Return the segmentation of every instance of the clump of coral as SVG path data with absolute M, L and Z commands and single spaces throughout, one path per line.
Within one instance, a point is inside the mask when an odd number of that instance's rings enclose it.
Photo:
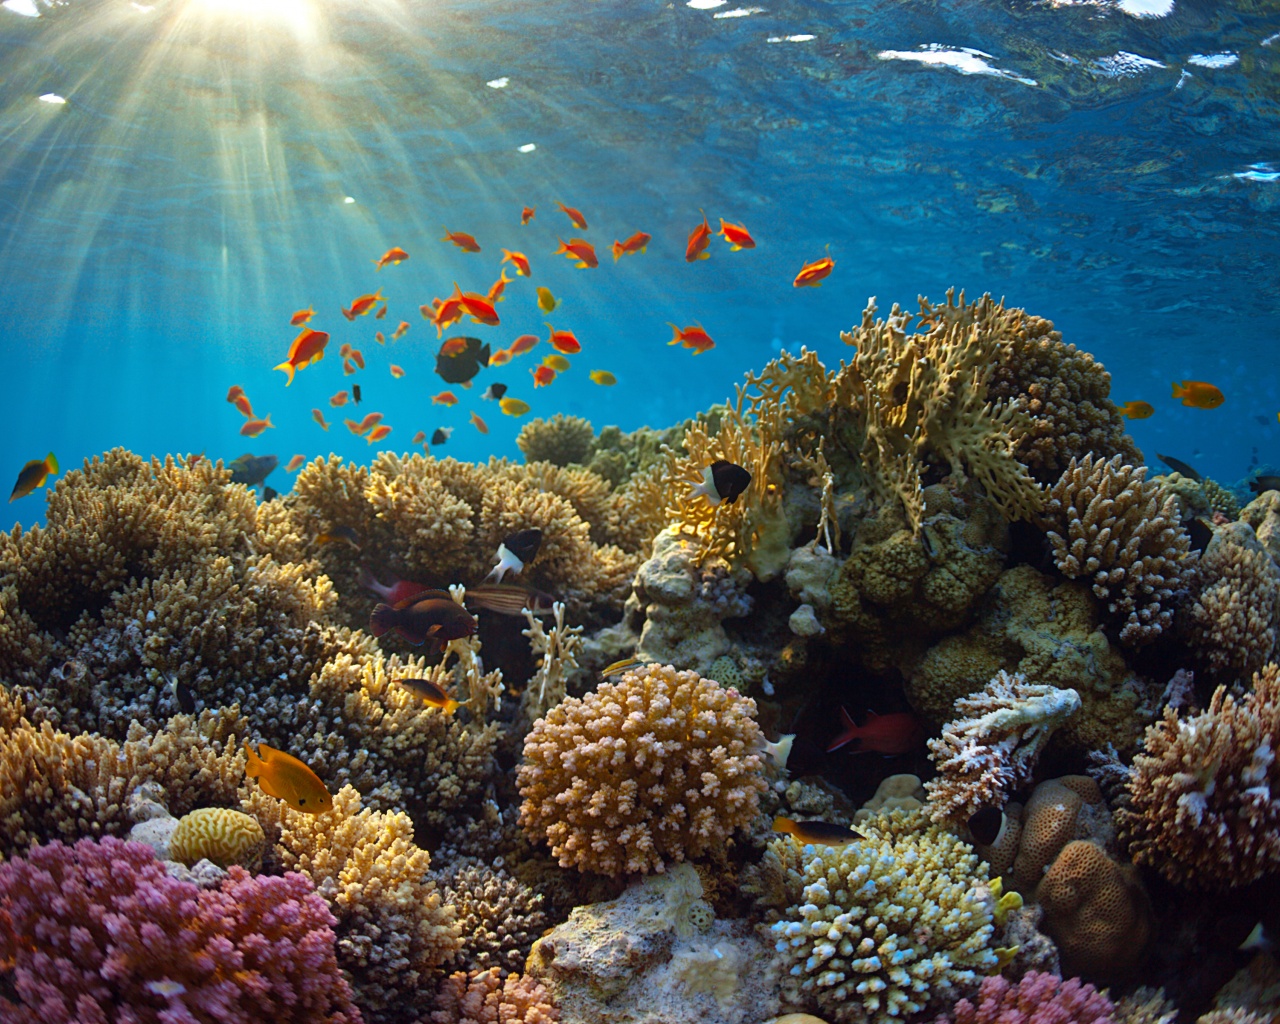
M 1031 971 L 1015 983 L 998 976 L 984 979 L 975 998 L 959 1000 L 949 1014 L 939 1015 L 936 1024 L 1059 1024 L 1069 1021 L 1073 1024 L 1113 1024 L 1115 1008 L 1108 996 L 1076 978 L 1065 980 L 1053 974 Z
M 1241 522 L 1219 527 L 1200 559 L 1198 568 L 1199 590 L 1189 610 L 1189 637 L 1199 660 L 1204 664 L 1213 678 L 1226 682 L 1249 677 L 1273 657 L 1280 639 L 1280 569 L 1259 543 L 1250 525 Z
M 680 672 L 669 666 L 650 666 L 625 673 L 616 683 L 604 683 L 582 698 L 567 698 L 537 721 L 526 738 L 517 780 L 523 801 L 519 821 L 531 838 L 547 841 L 562 866 L 608 874 L 661 871 L 669 861 L 682 861 L 719 846 L 754 817 L 764 788 L 763 735 L 755 722 L 755 702 L 692 672 Z
M 252 1024 L 266 1019 L 303 1024 L 355 1024 L 362 1019 L 334 956 L 333 916 L 304 876 L 254 877 L 236 866 L 216 891 L 171 878 L 146 846 L 108 838 L 42 846 L 0 866 L 0 989 L 0 1011 L 11 1024 L 63 1024 L 115 1020 L 123 1007 L 134 1021 L 216 1020 L 228 1024 Z
M 595 450 L 594 430 L 591 423 L 584 418 L 557 413 L 549 419 L 535 418 L 525 423 L 516 439 L 517 445 L 529 463 L 544 462 L 560 467 L 576 464 L 585 464 L 589 462 Z
M 1172 882 L 1201 889 L 1220 891 L 1245 885 L 1280 868 L 1280 771 L 1274 755 L 1280 744 L 1280 666 L 1272 663 L 1254 677 L 1252 691 L 1238 698 L 1219 686 L 1205 712 L 1180 719 L 1172 709 L 1146 732 L 1145 750 L 1135 758 L 1128 786 L 1128 806 L 1118 809 L 1116 817 L 1121 838 L 1136 863 L 1151 866 Z
M 495 967 L 504 975 L 522 970 L 531 946 L 546 925 L 546 916 L 542 909 L 543 897 L 525 884 L 510 877 L 504 870 L 467 866 L 446 873 L 438 878 L 443 904 L 453 908 L 457 917 L 461 939 L 460 960 L 470 970 L 487 970 Z
M 1135 646 L 1152 641 L 1172 624 L 1177 595 L 1191 584 L 1195 559 L 1186 530 L 1182 529 L 1176 499 L 1163 493 L 1157 483 L 1145 481 L 1146 467 L 1125 465 L 1120 454 L 1108 460 L 1087 454 L 1072 461 L 1052 489 L 1043 514 L 1057 567 L 1069 578 L 1087 580 L 1118 626 L 1120 641 Z
M 260 865 L 265 843 L 265 834 L 257 819 L 245 813 L 227 808 L 199 808 L 179 818 L 169 840 L 170 857 L 190 868 L 203 858 L 222 868 L 238 865 L 252 869 Z
M 560 1018 L 547 989 L 533 978 L 512 974 L 503 978 L 495 967 L 485 971 L 455 972 L 443 981 L 425 1020 L 433 1024 L 555 1024 Z

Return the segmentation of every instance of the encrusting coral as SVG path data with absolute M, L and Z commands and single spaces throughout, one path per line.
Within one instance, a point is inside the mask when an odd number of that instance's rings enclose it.
M 147 846 L 108 838 L 34 847 L 26 856 L 0 865 L 0 1012 L 10 1024 L 102 1024 L 117 1020 L 148 1022 L 215 1020 L 229 1024 L 252 1024 L 265 1020 L 303 1024 L 357 1024 L 362 1019 L 335 959 L 332 915 L 304 876 L 254 877 L 236 866 L 216 891 L 171 878 Z
M 1272 662 L 1255 675 L 1252 690 L 1239 697 L 1218 686 L 1206 711 L 1182 719 L 1169 708 L 1162 719 L 1147 730 L 1144 751 L 1135 757 L 1128 786 L 1128 806 L 1116 810 L 1117 828 L 1135 863 L 1151 866 L 1173 883 L 1216 892 L 1242 886 L 1280 869 L 1280 770 L 1274 755 L 1280 744 L 1280 667 Z
M 1195 554 L 1190 547 L 1190 538 L 1181 524 L 1175 497 L 1162 492 L 1158 484 L 1145 480 L 1146 467 L 1125 465 L 1120 454 L 1109 460 L 1087 454 L 1072 461 L 1050 491 L 1043 517 L 1058 569 L 1069 578 L 1086 580 L 1118 626 L 1120 641 L 1135 646 L 1150 642 L 1172 624 L 1178 593 L 1188 588 L 1194 575 Z
M 1074 978 L 1064 981 L 1061 977 L 1031 970 L 1015 983 L 997 975 L 985 979 L 973 999 L 960 999 L 948 1014 L 940 1015 L 934 1024 L 1084 1024 L 1113 1024 L 1114 1006 L 1106 993 L 1100 993 L 1091 985 Z
M 517 780 L 522 800 L 520 823 L 532 839 L 545 839 L 562 866 L 608 874 L 661 871 L 669 861 L 682 861 L 719 846 L 754 817 L 764 789 L 763 735 L 755 722 L 755 702 L 698 675 L 665 665 L 635 669 L 579 698 L 567 698 L 538 720 L 526 738 Z

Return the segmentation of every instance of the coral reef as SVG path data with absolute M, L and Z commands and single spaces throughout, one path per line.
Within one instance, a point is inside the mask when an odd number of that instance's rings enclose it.
M 1087 454 L 1072 461 L 1050 491 L 1043 517 L 1058 569 L 1070 579 L 1087 579 L 1097 597 L 1104 601 L 1122 642 L 1133 646 L 1150 642 L 1172 624 L 1177 594 L 1190 586 L 1195 560 L 1186 531 L 1182 527 L 1175 498 L 1162 492 L 1158 484 L 1145 480 L 1146 467 L 1125 465 L 1120 454 L 1108 460 Z
M 546 926 L 546 916 L 541 909 L 543 897 L 528 886 L 512 878 L 504 871 L 468 866 L 437 876 L 443 905 L 453 908 L 457 918 L 461 940 L 459 960 L 468 971 L 485 971 L 495 967 L 504 975 L 522 970 L 532 944 Z
M 209 891 L 169 877 L 148 847 L 107 837 L 100 842 L 84 838 L 71 847 L 54 842 L 0 866 L 0 986 L 17 1000 L 0 995 L 0 1013 L 13 1024 L 89 1024 L 119 1019 L 123 1007 L 134 1021 L 216 1020 L 230 1024 L 253 1024 L 260 1021 L 354 1024 L 362 1019 L 334 957 L 333 917 L 303 876 L 252 877 L 236 866 L 218 889 Z
M 226 808 L 199 808 L 178 819 L 169 839 L 169 849 L 171 858 L 191 867 L 201 860 L 208 860 L 222 868 L 238 865 L 253 870 L 260 864 L 266 841 L 265 834 L 257 819 L 242 812 Z
M 561 865 L 608 874 L 662 870 L 668 862 L 694 857 L 726 840 L 754 817 L 764 788 L 763 737 L 755 721 L 755 702 L 692 672 L 679 672 L 669 666 L 650 666 L 627 672 L 616 683 L 604 683 L 583 698 L 568 698 L 539 720 L 526 738 L 517 780 L 523 802 L 519 821 L 531 838 L 547 841 Z
M 1280 770 L 1273 755 L 1280 743 L 1280 666 L 1269 664 L 1253 678 L 1253 690 L 1238 698 L 1219 686 L 1205 712 L 1180 719 L 1173 709 L 1147 730 L 1143 752 L 1135 758 L 1128 786 L 1128 806 L 1116 810 L 1117 828 L 1135 863 L 1151 866 L 1173 883 L 1217 891 L 1245 885 L 1280 868 Z
M 594 430 L 591 423 L 584 418 L 557 413 L 549 419 L 534 418 L 524 424 L 516 439 L 517 445 L 528 463 L 545 462 L 560 467 L 576 464 L 585 465 L 590 461 L 595 449 Z
M 1066 1020 L 1074 1024 L 1113 1024 L 1114 1007 L 1108 996 L 1075 977 L 1065 981 L 1056 975 L 1031 971 L 1014 984 L 1000 976 L 985 978 L 973 1000 L 965 999 L 958 1001 L 950 1015 L 939 1015 L 936 1024 L 1060 1024 Z
M 483 971 L 455 972 L 443 981 L 435 997 L 433 1007 L 424 1020 L 433 1024 L 554 1024 L 561 1018 L 544 986 L 530 978 L 513 974 L 503 979 L 496 968 Z
M 1240 520 L 1251 525 L 1255 532 L 1256 539 L 1276 563 L 1280 565 L 1280 491 L 1267 491 L 1261 494 L 1241 510 Z

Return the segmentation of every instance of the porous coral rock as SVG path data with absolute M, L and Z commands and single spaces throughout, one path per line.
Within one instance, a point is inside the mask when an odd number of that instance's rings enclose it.
M 1125 465 L 1120 454 L 1108 461 L 1086 454 L 1078 460 L 1074 458 L 1050 492 L 1043 516 L 1058 569 L 1068 578 L 1087 580 L 1096 596 L 1104 601 L 1122 642 L 1136 647 L 1152 641 L 1171 625 L 1179 592 L 1188 588 L 1194 574 L 1195 554 L 1181 522 L 1176 500 L 1145 478 L 1146 467 Z
M 181 816 L 169 838 L 169 850 L 172 859 L 191 867 L 201 860 L 208 860 L 222 868 L 238 865 L 253 870 L 259 866 L 266 840 L 264 831 L 256 819 L 242 812 L 227 808 L 198 808 Z
M 1280 491 L 1271 490 L 1262 493 L 1242 509 L 1240 517 L 1241 521 L 1248 523 L 1254 530 L 1257 541 L 1268 553 L 1274 562 L 1280 565 Z
M 918 776 L 911 774 L 896 774 L 888 776 L 880 782 L 874 794 L 855 814 L 853 820 L 855 824 L 860 824 L 885 812 L 896 810 L 907 812 L 918 810 L 924 806 L 926 791 Z
M 517 445 L 528 463 L 545 462 L 560 467 L 576 464 L 585 464 L 590 461 L 595 449 L 594 430 L 590 421 L 580 417 L 557 413 L 549 419 L 535 418 L 526 422 L 517 437 Z
M 764 788 L 763 735 L 755 721 L 755 702 L 694 673 L 656 665 L 630 671 L 580 698 L 568 698 L 539 720 L 526 738 L 518 779 L 522 802 L 520 823 L 532 838 L 546 840 L 562 865 L 607 874 L 662 870 L 669 861 L 680 861 L 720 845 L 754 817 Z
M 879 1024 L 908 1019 L 975 990 L 983 976 L 998 968 L 998 957 L 992 947 L 995 905 L 985 868 L 971 847 L 926 820 L 922 812 L 892 811 L 859 826 L 869 839 L 843 847 L 800 846 L 787 836 L 773 841 L 768 850 L 782 869 L 787 906 L 772 928 L 780 958 L 787 971 L 783 978 L 783 997 L 794 1005 L 812 1005 L 836 1022 L 873 1022 Z
M 452 907 L 456 913 L 461 937 L 460 963 L 467 970 L 476 971 L 499 970 L 503 976 L 521 971 L 533 943 L 546 926 L 546 916 L 541 908 L 543 897 L 502 870 L 470 866 L 443 873 L 437 879 L 444 905 Z
M 1116 835 L 1109 810 L 1096 783 L 1089 777 L 1076 775 L 1047 780 L 1037 785 L 1018 816 L 1018 838 L 1007 887 L 1019 891 L 1030 899 L 1050 866 L 1067 843 L 1076 840 L 1091 840 L 1105 850 L 1115 851 Z
M 785 581 L 792 596 L 801 603 L 810 605 L 818 612 L 825 612 L 831 602 L 829 585 L 839 568 L 839 563 L 830 550 L 818 544 L 803 545 L 792 552 L 785 573 Z
M 1153 867 L 1173 883 L 1216 892 L 1245 885 L 1280 868 L 1280 770 L 1274 754 L 1280 743 L 1280 667 L 1271 663 L 1254 677 L 1252 691 L 1238 698 L 1219 686 L 1204 713 L 1181 718 L 1171 709 L 1146 732 L 1144 751 L 1135 757 L 1128 785 L 1129 805 L 1116 811 L 1118 832 L 1136 863 Z

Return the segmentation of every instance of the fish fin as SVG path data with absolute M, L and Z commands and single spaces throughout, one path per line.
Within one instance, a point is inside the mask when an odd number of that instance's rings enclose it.
M 1172 397 L 1176 398 L 1181 396 L 1184 392 L 1177 382 L 1172 382 Z
M 290 386 L 293 380 L 295 371 L 294 367 L 291 362 L 286 361 L 272 368 L 275 370 L 281 370 L 287 373 L 288 377 L 286 386 Z
M 51 475 L 59 473 L 60 471 L 58 462 L 53 452 L 50 452 L 45 460 L 48 474 Z
M 705 260 L 709 258 L 710 254 L 708 250 L 704 250 L 697 255 L 696 259 L 701 260 Z
M 858 727 L 849 714 L 843 704 L 840 709 L 844 729 L 825 750 L 828 754 L 846 745 L 857 737 Z
M 379 603 L 374 609 L 370 617 L 370 630 L 375 638 L 380 637 L 393 628 L 397 626 L 398 614 L 395 608 L 385 603 Z

